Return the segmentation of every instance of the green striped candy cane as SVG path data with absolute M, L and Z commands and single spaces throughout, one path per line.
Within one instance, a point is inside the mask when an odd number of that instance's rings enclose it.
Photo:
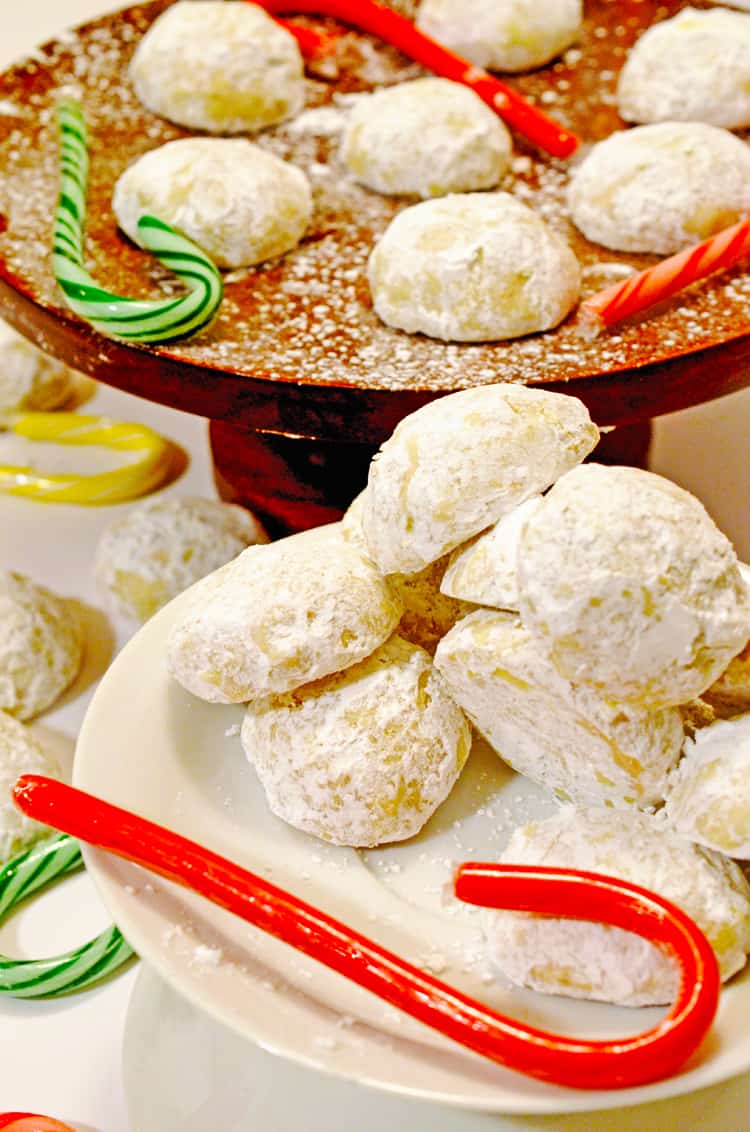
M 29 960 L 16 960 L 0 955 L 0 993 L 19 998 L 54 997 L 80 990 L 112 974 L 135 953 L 116 927 L 112 926 L 84 945 L 67 953 L 48 958 Z M 54 881 L 81 868 L 83 863 L 78 842 L 67 835 L 56 835 L 37 843 L 8 862 L 0 870 L 0 922 L 22 901 Z
M 85 220 L 89 162 L 86 125 L 80 103 L 68 101 L 58 106 L 61 184 L 55 222 L 52 259 L 55 276 L 69 308 L 102 334 L 127 341 L 146 343 L 164 342 L 196 334 L 213 320 L 223 296 L 223 283 L 219 271 L 205 253 L 186 237 L 155 217 L 144 215 L 137 221 L 142 243 L 163 264 L 187 284 L 189 292 L 178 299 L 140 300 L 119 296 L 101 288 L 83 266 L 83 231 Z

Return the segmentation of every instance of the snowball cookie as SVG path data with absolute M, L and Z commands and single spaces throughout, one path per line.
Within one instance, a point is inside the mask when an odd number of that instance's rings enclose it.
M 510 384 L 497 384 L 462 391 L 434 400 L 403 419 L 371 463 L 362 516 L 363 529 L 372 558 L 384 573 L 415 573 L 491 525 L 529 497 L 543 490 L 585 457 L 597 443 L 598 432 L 582 402 L 574 397 Z
M 524 71 L 546 63 L 576 41 L 580 34 L 583 14 L 581 0 L 503 0 L 422 0 L 417 16 L 416 25 L 426 34 L 451 50 L 480 66 L 499 71 Z
M 702 694 L 748 641 L 750 593 L 739 571 L 735 550 L 694 496 L 660 476 L 639 469 L 588 464 L 575 469 L 558 481 L 523 527 L 518 550 L 518 579 L 521 617 L 561 673 L 573 682 L 590 685 L 608 697 L 656 706 L 677 705 Z
M 271 811 L 295 827 L 336 845 L 369 847 L 414 836 L 449 793 L 465 763 L 471 744 L 470 728 L 459 708 L 452 702 L 427 653 L 396 635 L 359 664 L 284 695 L 271 696 L 249 704 L 241 732 L 242 744 L 263 785 Z
M 286 692 L 308 682 L 346 668 L 373 652 L 395 630 L 402 613 L 401 603 L 370 561 L 342 538 L 339 524 L 331 524 L 263 546 L 250 547 L 229 563 L 196 584 L 187 609 L 172 630 L 168 644 L 168 664 L 173 675 L 190 692 L 210 702 L 234 703 L 248 701 L 273 692 Z
M 460 621 L 440 642 L 434 660 L 450 693 L 502 759 L 519 772 L 572 801 L 614 806 L 637 805 L 645 808 L 663 802 L 668 775 L 679 757 L 684 739 L 682 719 L 677 708 L 655 711 L 612 702 L 585 688 L 574 686 L 560 677 L 513 614 L 480 609 Z
M 252 265 L 283 254 L 296 246 L 305 233 L 312 214 L 312 195 L 305 173 L 261 147 L 242 139 L 187 138 L 173 141 L 144 154 L 121 175 L 115 186 L 112 206 L 120 226 L 133 241 L 143 246 L 137 222 L 145 212 L 156 216 L 192 238 L 220 267 L 233 268 Z
M 671 19 L 655 24 L 640 37 L 631 51 L 619 76 L 617 92 L 619 113 L 625 120 L 643 123 L 677 120 L 709 123 L 715 126 L 734 128 L 750 125 L 750 16 L 721 9 L 702 11 L 687 7 Z
M 453 626 L 475 608 L 474 604 L 456 599 L 442 593 L 440 587 L 449 559 L 445 555 L 414 575 L 394 574 L 389 576 L 390 583 L 403 603 L 404 610 L 398 629 L 399 633 L 408 640 L 419 645 L 432 655 L 443 637 Z
M 173 4 L 153 23 L 136 48 L 130 66 L 130 76 L 139 99 L 151 111 L 188 128 L 218 133 L 240 133 L 259 130 L 297 114 L 304 104 L 305 93 L 302 58 L 295 38 L 258 6 L 239 0 L 186 0 Z
M 27 411 L 48 411 L 60 407 L 71 395 L 76 379 L 75 374 L 64 364 L 46 355 L 0 320 L 0 412 Z
M 19 573 L 0 571 L 0 709 L 22 720 L 30 719 L 51 705 L 74 680 L 80 668 L 83 656 L 83 631 L 75 608 L 70 602 L 35 584 L 27 577 Z
M 342 154 L 346 166 L 357 179 L 370 188 L 385 194 L 412 194 L 425 198 L 489 188 L 496 186 L 509 167 L 512 149 L 511 136 L 497 115 L 470 88 L 442 78 L 421 78 L 380 90 L 358 102 L 352 111 L 343 137 Z
M 712 946 L 724 981 L 743 967 L 750 947 L 750 886 L 737 865 L 664 829 L 657 818 L 634 810 L 614 811 L 601 808 L 579 809 L 564 806 L 559 813 L 543 822 L 533 822 L 517 829 L 498 860 L 502 862 L 597 871 L 645 887 L 677 905 L 701 927 Z M 637 935 L 612 926 L 515 912 L 488 912 L 484 918 L 488 949 L 493 962 L 513 983 L 547 993 L 597 1000 L 631 1006 L 666 1004 L 676 997 L 679 976 L 676 965 L 666 954 Z
M 580 268 L 575 255 L 563 239 L 538 216 L 508 193 L 455 194 L 413 205 L 397 215 L 377 243 L 368 261 L 368 275 L 375 312 L 388 326 L 448 341 L 478 342 L 513 338 L 558 326 L 578 300 L 580 288 Z
M 750 208 L 750 147 L 726 131 L 700 123 L 667 122 L 616 133 L 594 146 L 575 174 L 568 193 L 572 220 L 588 239 L 612 249 L 666 255 L 704 239 L 739 220 Z
M 539 494 L 527 500 L 499 520 L 495 525 L 472 541 L 456 549 L 451 555 L 441 585 L 442 593 L 478 604 L 495 608 L 517 611 L 519 604 L 516 567 L 517 549 L 521 531 L 527 517 L 536 510 L 542 498 Z
M 0 867 L 18 853 L 49 832 L 48 827 L 28 818 L 15 805 L 11 797 L 12 788 L 20 775 L 30 773 L 59 778 L 61 772 L 56 760 L 40 746 L 28 728 L 4 712 L 0 710 Z
M 729 720 L 721 720 L 700 731 L 687 743 L 686 756 L 672 773 L 667 799 L 666 813 L 671 824 L 684 837 L 732 857 L 750 859 L 750 714 L 745 714 Z
M 727 667 L 719 677 L 703 694 L 703 699 L 718 716 L 729 717 L 750 711 L 750 642 L 739 654 L 730 661 Z
M 399 635 L 433 654 L 440 640 L 456 622 L 474 609 L 472 604 L 458 600 L 441 593 L 441 585 L 449 558 L 445 556 L 432 563 L 416 574 L 391 574 L 388 579 L 393 589 L 403 603 L 403 614 L 398 626 Z M 368 557 L 369 551 L 361 524 L 366 492 L 362 491 L 354 500 L 343 517 L 341 528 L 343 537 L 359 548 Z
M 107 527 L 99 540 L 95 555 L 94 568 L 97 584 L 118 614 L 143 623 L 166 603 L 194 583 L 228 562 L 250 545 L 268 542 L 268 537 L 256 517 L 241 507 L 209 499 L 167 496 L 135 506 Z

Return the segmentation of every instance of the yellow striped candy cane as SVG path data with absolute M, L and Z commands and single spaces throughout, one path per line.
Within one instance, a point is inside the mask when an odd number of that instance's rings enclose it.
M 51 502 L 96 505 L 114 503 L 143 496 L 163 483 L 171 469 L 174 449 L 170 442 L 145 425 L 68 412 L 57 413 L 29 412 L 0 418 L 0 427 L 28 440 L 72 446 L 97 446 L 119 451 L 141 453 L 140 458 L 108 472 L 89 474 L 62 473 L 48 474 L 29 466 L 0 465 L 0 492 Z

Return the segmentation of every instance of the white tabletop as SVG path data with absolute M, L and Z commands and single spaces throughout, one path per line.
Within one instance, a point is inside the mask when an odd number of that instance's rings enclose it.
M 319 1077 L 247 1047 L 206 1018 L 199 1017 L 151 974 L 134 967 L 102 988 L 54 1003 L 0 1000 L 0 1111 L 22 1110 L 53 1114 L 83 1132 L 227 1132 L 252 1127 L 268 1132 L 342 1132 L 356 1125 L 362 1132 L 410 1123 L 416 1132 L 458 1132 L 586 1129 L 591 1132 L 665 1132 L 669 1128 L 699 1128 L 704 1132 L 742 1132 L 750 1126 L 750 1075 L 694 1096 L 634 1110 L 578 1117 L 497 1119 L 442 1112 Z M 128 627 L 103 620 L 91 573 L 92 554 L 101 530 L 121 508 L 54 507 L 0 497 L 0 568 L 12 568 L 88 604 L 99 641 L 71 694 L 42 720 L 43 735 L 68 758 L 92 691 L 113 650 L 124 644 Z M 750 391 L 658 421 L 651 466 L 699 494 L 745 559 L 750 559 L 750 514 L 743 504 L 750 495 L 750 463 L 744 456 L 750 421 Z M 0 952 L 33 955 L 65 950 L 94 934 L 108 920 L 86 876 L 80 875 L 34 903 L 0 929 Z M 204 422 L 102 387 L 86 409 L 148 423 L 183 446 L 192 458 L 185 476 L 167 491 L 214 495 Z M 103 0 L 4 0 L 0 66 L 67 26 L 107 10 Z

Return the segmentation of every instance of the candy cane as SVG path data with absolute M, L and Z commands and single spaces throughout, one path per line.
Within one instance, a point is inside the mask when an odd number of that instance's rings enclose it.
M 412 22 L 378 0 L 251 0 L 275 15 L 287 13 L 324 14 L 341 20 L 394 46 L 409 57 L 441 76 L 468 86 L 515 130 L 534 145 L 558 158 L 569 158 L 580 145 L 580 139 L 560 123 L 550 118 L 510 87 L 488 72 L 444 47 L 421 32 Z
M 120 296 L 100 288 L 83 266 L 83 238 L 89 165 L 86 127 L 81 106 L 75 102 L 63 102 L 58 109 L 61 149 L 60 157 L 61 183 L 55 222 L 52 259 L 55 276 L 68 306 L 78 315 L 103 334 L 128 341 L 146 343 L 163 342 L 196 334 L 213 320 L 223 296 L 223 283 L 218 269 L 202 250 L 168 225 L 152 216 L 144 215 L 137 221 L 142 244 L 191 288 L 188 294 L 176 299 L 138 300 Z
M 581 304 L 580 313 L 583 328 L 592 333 L 621 321 L 673 296 L 680 291 L 712 274 L 733 266 L 741 259 L 750 255 L 750 218 L 723 229 L 705 241 L 680 252 L 641 272 L 590 297 Z
M 73 413 L 30 412 L 0 419 L 0 432 L 4 428 L 31 441 L 49 442 L 73 446 L 100 446 L 118 451 L 141 452 L 141 458 L 108 472 L 88 475 L 69 473 L 46 474 L 28 466 L 0 465 L 0 492 L 51 502 L 90 505 L 107 504 L 140 497 L 157 488 L 170 474 L 174 449 L 171 443 L 145 425 L 111 420 L 107 418 Z
M 0 1113 L 0 1128 L 6 1132 L 73 1132 L 70 1126 L 50 1117 L 37 1114 L 14 1112 Z
M 112 926 L 89 942 L 74 950 L 54 957 L 34 960 L 16 960 L 0 955 L 0 993 L 19 998 L 54 997 L 82 989 L 110 975 L 125 963 L 134 953 L 117 928 Z M 0 869 L 0 922 L 22 901 L 59 878 L 78 870 L 83 864 L 78 842 L 66 835 L 50 837 L 15 857 Z

